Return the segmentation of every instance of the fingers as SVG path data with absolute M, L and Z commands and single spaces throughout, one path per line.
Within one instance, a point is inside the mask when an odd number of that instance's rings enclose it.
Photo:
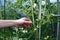
M 22 26 L 27 28 L 32 24 L 30 23 L 24 23 L 20 25 L 19 24 L 14 26 L 20 27 L 19 26 L 21 27 Z
M 24 23 L 32 24 L 32 21 L 30 19 L 26 18 L 24 18 Z
M 24 27 L 27 27 L 31 25 L 32 23 L 32 21 L 30 19 L 26 18 L 24 20 Z
M 30 19 L 26 18 L 23 20 L 28 21 L 32 21 Z
M 27 28 L 28 26 L 29 28 L 30 24 L 23 24 L 23 26 Z
M 30 19 L 23 17 L 25 18 L 18 19 L 20 20 L 18 21 L 19 24 L 19 22 L 20 21 L 21 21 L 20 24 L 17 25 L 19 26 L 28 27 L 32 24 L 32 21 Z
M 27 27 L 29 26 L 25 24 L 22 26 Z
M 24 23 L 28 24 L 32 24 L 32 21 L 24 21 Z
M 29 20 L 31 19 L 27 18 L 23 17 L 25 18 L 20 18 L 26 21 L 31 21 Z

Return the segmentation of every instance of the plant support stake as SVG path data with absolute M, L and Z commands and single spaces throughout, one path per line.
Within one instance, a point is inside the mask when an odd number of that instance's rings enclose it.
M 60 22 L 57 22 L 57 35 L 56 40 L 60 40 L 60 37 L 59 39 L 60 35 Z M 57 3 L 58 15 L 60 15 L 60 5 L 59 0 L 57 0 Z M 60 18 L 59 16 L 58 19 Z
M 39 27 L 38 31 L 39 29 L 39 40 L 40 40 L 41 36 L 40 38 L 41 34 L 41 24 L 40 26 L 41 18 L 41 4 L 42 0 L 39 0 L 39 17 L 38 15 L 39 22 L 38 27 Z

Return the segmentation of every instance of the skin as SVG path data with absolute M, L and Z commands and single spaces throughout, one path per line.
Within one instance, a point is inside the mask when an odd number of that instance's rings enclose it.
M 13 26 L 17 26 L 15 27 L 19 26 L 28 27 L 32 24 L 32 21 L 30 19 L 23 17 L 25 18 L 23 18 L 16 20 L 0 20 L 0 28 L 10 27 Z

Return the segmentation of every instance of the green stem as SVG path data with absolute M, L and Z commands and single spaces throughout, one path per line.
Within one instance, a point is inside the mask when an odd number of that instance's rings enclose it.
M 46 4 L 47 0 L 45 0 L 44 12 L 43 15 L 45 15 L 46 11 L 46 6 L 47 2 Z
M 35 27 L 34 17 L 33 6 L 32 7 L 32 14 L 33 26 Z
M 33 4 L 34 4 L 32 0 L 32 15 L 33 25 L 35 28 L 34 16 L 34 10 L 33 7 L 34 9 Z

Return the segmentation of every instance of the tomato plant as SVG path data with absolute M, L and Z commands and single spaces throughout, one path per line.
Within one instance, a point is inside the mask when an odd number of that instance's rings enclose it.
M 15 1 L 11 0 L 4 0 L 4 4 L 2 3 L 3 1 L 0 1 L 1 2 L 0 5 L 1 3 L 0 8 L 0 19 L 5 19 L 3 20 L 8 19 L 18 19 L 22 17 L 26 17 L 31 19 L 33 23 L 29 28 L 19 28 L 12 26 L 14 27 L 4 28 L 0 28 L 0 40 L 40 40 L 38 39 L 45 40 L 56 40 L 56 34 L 57 30 L 56 32 L 57 28 L 56 30 L 57 26 L 57 20 L 58 22 L 57 18 L 58 19 L 57 17 L 53 17 L 53 14 L 57 14 L 58 10 L 57 9 L 57 2 L 53 3 L 49 3 L 51 2 L 48 0 L 43 0 L 45 1 L 39 0 L 13 0 Z M 44 5 L 43 3 L 44 1 Z

